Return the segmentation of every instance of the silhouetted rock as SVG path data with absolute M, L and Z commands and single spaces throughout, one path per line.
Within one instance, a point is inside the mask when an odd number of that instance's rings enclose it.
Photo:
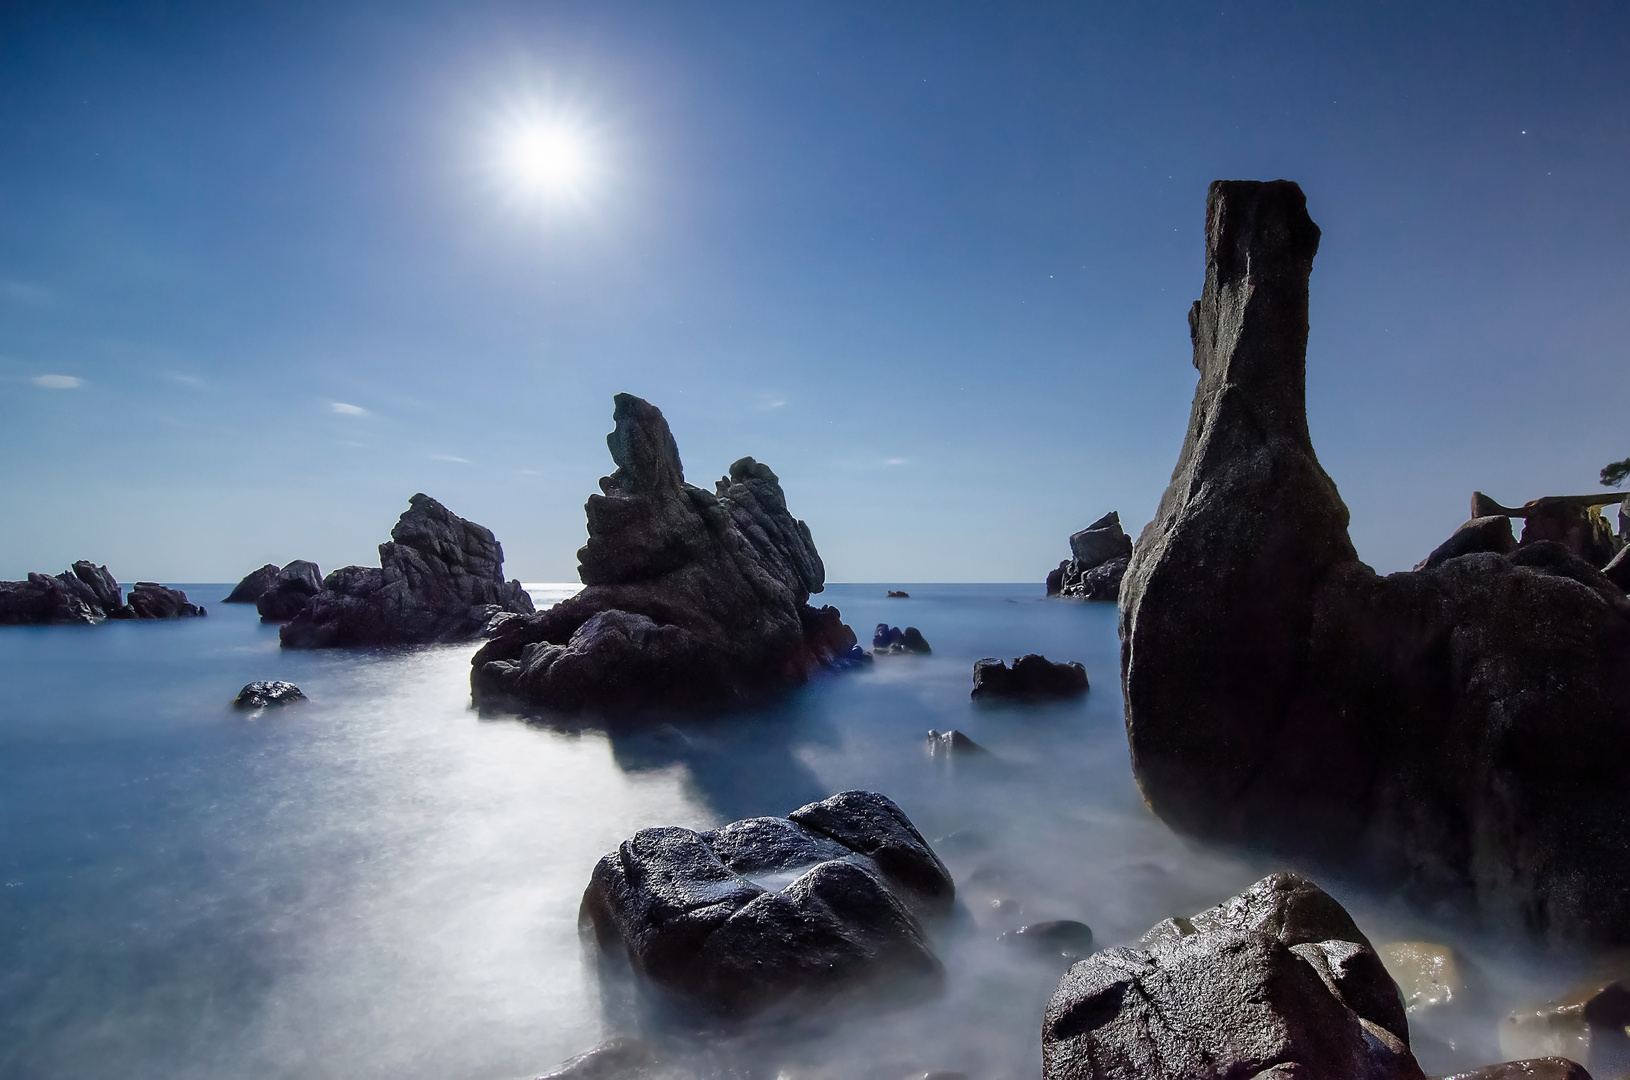
M 835 608 L 811 609 L 807 598 L 824 587 L 824 568 L 805 524 L 790 515 L 776 473 L 748 456 L 735 461 L 712 493 L 686 483 L 675 442 L 659 409 L 636 397 L 620 393 L 615 400 L 615 429 L 606 439 L 617 468 L 586 505 L 590 539 L 578 553 L 584 590 L 547 611 L 503 623 L 472 661 L 472 690 L 478 702 L 516 700 L 563 711 L 620 711 L 654 707 L 683 708 L 750 700 L 805 681 L 818 668 L 859 664 L 855 638 Z
M 1630 593 L 1630 546 L 1625 546 L 1603 567 L 1602 572 L 1605 577 L 1620 588 Z
M 976 661 L 973 668 L 973 687 L 971 695 L 974 699 L 1056 699 L 1078 696 L 1089 691 L 1089 681 L 1083 666 L 1077 662 L 1053 662 L 1038 654 L 1028 654 L 1014 660 L 1012 668 L 997 658 L 986 658 Z
M 321 588 L 279 632 L 284 648 L 316 648 L 407 645 L 466 641 L 478 638 L 498 613 L 531 614 L 535 607 L 518 580 L 504 581 L 502 547 L 489 529 L 457 516 L 434 499 L 421 493 L 413 495 L 392 531 L 392 540 L 379 546 L 380 568 L 349 566 L 333 571 L 321 582 Z
M 306 697 L 296 685 L 285 681 L 259 681 L 245 685 L 233 702 L 235 707 L 256 709 L 290 704 L 306 701 Z
M 1469 554 L 1488 552 L 1508 555 L 1518 547 L 1509 518 L 1504 516 L 1487 516 L 1472 519 L 1463 524 L 1422 562 L 1415 569 L 1431 569 L 1450 559 Z
M 79 594 L 58 578 L 31 572 L 25 581 L 0 582 L 0 625 L 46 625 L 93 624 L 103 616 L 92 608 Z
M 1117 599 L 1122 578 L 1132 551 L 1132 540 L 1122 529 L 1117 512 L 1113 511 L 1070 537 L 1072 556 L 1047 575 L 1046 595 L 1078 599 L 1112 601 Z
M 954 729 L 943 732 L 930 728 L 927 735 L 927 750 L 930 757 L 943 758 L 986 755 L 988 751 L 963 733 Z
M 1208 196 L 1205 289 L 1189 316 L 1199 383 L 1184 448 L 1158 512 L 1137 543 L 1121 596 L 1122 670 L 1131 758 L 1142 793 L 1155 812 L 1180 831 L 1219 840 L 1263 844 L 1402 884 L 1415 900 L 1472 906 L 1490 923 L 1565 938 L 1630 943 L 1630 866 L 1623 840 L 1630 832 L 1630 694 L 1630 599 L 1598 571 L 1555 541 L 1531 540 L 1509 555 L 1486 551 L 1446 558 L 1429 569 L 1381 578 L 1359 561 L 1347 533 L 1348 512 L 1310 445 L 1305 404 L 1308 279 L 1320 236 L 1296 184 L 1218 182 Z
M 910 593 L 900 590 L 887 590 L 887 598 L 909 598 Z
M 221 603 L 234 603 L 257 604 L 261 598 L 277 581 L 281 572 L 279 567 L 274 564 L 267 564 L 245 576 Z
M 1597 507 L 1579 505 L 1577 501 L 1564 498 L 1541 498 L 1527 503 L 1521 539 L 1522 544 L 1546 540 L 1560 543 L 1592 566 L 1599 568 L 1607 564 L 1617 552 L 1619 545 L 1607 520 Z
M 1043 1027 L 1043 1074 L 1046 1080 L 1193 1080 L 1218 1077 L 1354 1080 L 1423 1080 L 1410 1048 L 1408 1024 L 1398 990 L 1367 940 L 1333 899 L 1297 875 L 1276 873 L 1228 902 L 1188 919 L 1170 919 L 1151 929 L 1136 947 L 1106 949 L 1071 966 L 1047 1006 Z
M 128 605 L 139 619 L 164 620 L 204 616 L 208 613 L 204 607 L 189 602 L 184 592 L 151 582 L 137 582 L 128 595 Z
M 931 649 L 918 628 L 908 626 L 903 630 L 880 622 L 875 628 L 872 644 L 874 653 L 887 654 L 898 654 L 909 653 L 926 654 L 931 653 Z
M 820 993 L 887 976 L 937 978 L 941 968 L 927 941 L 921 919 L 948 913 L 955 895 L 951 877 L 903 812 L 884 795 L 852 790 L 801 808 L 785 818 L 755 817 L 701 834 L 679 827 L 643 829 L 598 863 L 581 908 L 602 949 L 624 951 L 635 971 L 681 1003 L 706 1013 L 739 1016 L 760 1011 L 795 994 Z
M 1094 934 L 1087 925 L 1075 920 L 1053 920 L 1023 926 L 998 936 L 999 941 L 1010 946 L 1024 949 L 1039 957 L 1079 960 L 1094 952 Z
M 286 622 L 294 618 L 323 587 L 323 581 L 318 564 L 305 560 L 294 560 L 279 570 L 276 576 L 262 591 L 255 604 L 263 622 Z

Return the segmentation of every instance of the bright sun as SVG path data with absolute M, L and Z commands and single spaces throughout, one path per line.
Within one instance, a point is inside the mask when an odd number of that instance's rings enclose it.
M 502 165 L 509 181 L 520 192 L 536 196 L 565 196 L 581 194 L 592 177 L 595 163 L 588 141 L 582 132 L 564 123 L 532 122 L 512 130 L 503 141 Z

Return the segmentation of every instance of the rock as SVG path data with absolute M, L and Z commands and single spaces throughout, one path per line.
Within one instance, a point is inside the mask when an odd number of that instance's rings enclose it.
M 986 755 L 989 751 L 958 730 L 952 730 L 941 732 L 930 728 L 927 737 L 927 750 L 930 757 L 941 758 Z
M 57 578 L 42 574 L 30 573 L 25 581 L 0 582 L 0 625 L 43 625 L 94 624 L 100 616 L 74 591 Z
M 277 581 L 281 572 L 279 567 L 274 564 L 267 564 L 245 576 L 221 602 L 226 603 L 234 603 L 257 604 L 261 598 Z
M 1542 1057 L 1506 1062 L 1448 1076 L 1442 1080 L 1591 1080 L 1591 1075 L 1582 1065 L 1563 1057 Z
M 887 598 L 909 598 L 909 593 L 905 591 L 895 590 L 887 590 Z
M 1630 1072 L 1630 1036 L 1625 1031 L 1630 1022 L 1630 990 L 1623 981 L 1587 986 L 1557 1001 L 1513 1012 L 1500 1022 L 1499 1033 L 1500 1053 L 1512 1059 L 1560 1057 L 1583 1063 L 1593 1074 L 1608 1077 Z
M 972 698 L 976 700 L 1009 699 L 1060 699 L 1083 695 L 1090 687 L 1083 665 L 1077 662 L 1053 662 L 1038 654 L 1028 654 L 1014 660 L 1011 670 L 1001 659 L 985 658 L 974 663 Z
M 664 1067 L 657 1049 L 642 1039 L 620 1036 L 608 1040 L 591 1050 L 570 1059 L 538 1080 L 656 1080 L 677 1075 Z
M 379 546 L 380 568 L 349 566 L 334 571 L 321 581 L 321 588 L 279 632 L 285 648 L 317 648 L 414 645 L 475 640 L 503 612 L 530 616 L 535 607 L 518 580 L 504 581 L 502 547 L 489 529 L 455 515 L 435 499 L 416 493 L 392 530 L 392 540 Z
M 676 444 L 659 409 L 636 397 L 620 393 L 615 400 L 615 430 L 606 438 L 617 468 L 586 505 L 590 540 L 578 553 L 584 590 L 544 612 L 505 624 L 472 660 L 472 690 L 477 702 L 516 700 L 568 712 L 700 707 L 757 699 L 802 682 L 818 670 L 859 664 L 856 639 L 835 608 L 810 609 L 808 596 L 824 587 L 824 569 L 806 524 L 792 517 L 775 472 L 748 456 L 737 460 L 712 493 L 685 483 Z
M 166 620 L 190 617 L 202 617 L 207 615 L 207 609 L 189 602 L 185 593 L 153 582 L 137 582 L 129 593 L 128 604 L 138 619 Z
M 119 585 L 105 566 L 98 566 L 87 560 L 73 562 L 70 570 L 57 575 L 57 579 L 89 606 L 92 610 L 110 618 L 133 618 L 133 614 L 120 611 L 125 606 Z
M 1508 517 L 1496 515 L 1471 519 L 1456 529 L 1450 538 L 1433 551 L 1423 562 L 1416 566 L 1416 570 L 1433 568 L 1450 559 L 1469 554 L 1485 552 L 1509 554 L 1516 549 L 1517 543 Z
M 274 580 L 265 587 L 255 602 L 262 622 L 288 622 L 301 612 L 312 597 L 323 589 L 323 580 L 318 564 L 305 560 L 294 560 L 279 570 Z
M 257 709 L 273 706 L 287 705 L 308 700 L 301 690 L 294 684 L 284 681 L 259 681 L 245 685 L 232 703 L 238 708 Z
M 1122 529 L 1117 512 L 1111 512 L 1070 538 L 1072 556 L 1047 575 L 1046 595 L 1088 600 L 1115 600 L 1133 547 L 1131 538 Z
M 1292 874 L 1276 874 L 1222 905 L 1187 920 L 1170 920 L 1153 928 L 1136 948 L 1110 948 L 1074 964 L 1062 979 L 1047 1008 L 1043 1025 L 1043 1076 L 1049 1080 L 1156 1080 L 1224 1077 L 1421 1079 L 1422 1073 L 1409 1048 L 1408 1025 L 1397 989 L 1369 944 L 1339 905 L 1311 883 Z
M 1408 1011 L 1415 1012 L 1451 1004 L 1463 994 L 1465 988 L 1454 953 L 1449 947 L 1428 942 L 1404 941 L 1384 944 L 1377 950 L 1390 974 L 1398 984 Z
M 1134 544 L 1122 527 L 1116 511 L 1112 511 L 1084 529 L 1071 535 L 1069 543 L 1073 557 L 1081 569 L 1090 569 L 1110 560 L 1131 556 Z
M 792 997 L 818 994 L 891 976 L 937 980 L 942 970 L 927 941 L 921 919 L 946 915 L 955 896 L 952 878 L 902 811 L 884 795 L 852 790 L 801 808 L 786 818 L 763 817 L 743 820 L 703 834 L 676 827 L 643 829 L 598 863 L 581 908 L 602 949 L 625 951 L 634 970 L 678 1002 L 707 1015 L 745 1016 Z
M 1559 543 L 1594 567 L 1601 568 L 1617 554 L 1618 546 L 1610 525 L 1598 508 L 1578 505 L 1576 501 L 1565 498 L 1541 498 L 1524 505 L 1527 511 L 1521 538 L 1524 545 L 1538 541 L 1553 541 Z
M 1094 952 L 1094 939 L 1090 926 L 1075 920 L 1053 920 L 1027 925 L 1000 935 L 998 941 L 1011 946 L 1025 948 L 1036 956 L 1051 958 L 1061 957 L 1076 961 Z
M 1218 182 L 1208 198 L 1206 285 L 1189 318 L 1199 381 L 1185 445 L 1158 512 L 1136 545 L 1121 593 L 1122 678 L 1131 755 L 1139 787 L 1151 808 L 1178 831 L 1218 841 L 1255 844 L 1401 886 L 1414 901 L 1465 909 L 1489 926 L 1589 942 L 1630 942 L 1630 865 L 1622 839 L 1630 833 L 1630 694 L 1630 603 L 1623 591 L 1556 541 L 1532 541 L 1508 555 L 1485 551 L 1446 559 L 1430 569 L 1381 577 L 1359 561 L 1347 533 L 1347 509 L 1314 454 L 1306 423 L 1305 378 L 1309 273 L 1320 236 L 1294 183 Z
M 1602 569 L 1603 575 L 1615 585 L 1630 593 L 1630 546 L 1625 546 Z
M 895 655 L 907 653 L 926 654 L 931 653 L 931 648 L 917 628 L 907 626 L 903 632 L 898 628 L 880 622 L 876 627 L 872 641 L 874 653 Z

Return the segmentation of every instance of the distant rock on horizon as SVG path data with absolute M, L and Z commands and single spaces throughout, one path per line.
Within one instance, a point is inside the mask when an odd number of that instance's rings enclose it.
M 70 570 L 54 576 L 30 573 L 25 581 L 0 582 L 0 625 L 91 625 L 105 620 L 162 619 L 204 616 L 207 611 L 188 602 L 184 593 L 150 582 L 138 582 L 131 592 L 129 604 L 122 597 L 120 587 L 107 568 L 85 560 L 76 561 Z

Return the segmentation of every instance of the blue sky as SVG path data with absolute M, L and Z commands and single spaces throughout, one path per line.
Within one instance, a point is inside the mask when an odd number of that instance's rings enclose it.
M 1594 488 L 1601 465 L 1630 454 L 1630 199 L 1630 11 L 1621 4 L 1418 4 L 284 3 L 6 4 L 0 20 L 0 578 L 92 557 L 124 580 L 232 580 L 265 561 L 365 562 L 419 489 L 495 530 L 523 580 L 572 580 L 584 499 L 610 465 L 603 443 L 615 391 L 647 396 L 669 415 L 692 482 L 707 484 L 744 453 L 775 467 L 836 580 L 1037 580 L 1067 552 L 1066 535 L 1112 508 L 1135 532 L 1151 515 L 1176 460 L 1195 382 L 1184 314 L 1202 284 L 1204 189 L 1213 178 L 1295 178 L 1324 234 L 1313 277 L 1309 415 L 1318 452 L 1352 509 L 1359 553 L 1383 572 L 1409 567 L 1463 520 L 1474 487 L 1506 502 Z M 520 199 L 494 169 L 518 113 L 562 118 L 583 133 L 596 168 L 573 199 Z

